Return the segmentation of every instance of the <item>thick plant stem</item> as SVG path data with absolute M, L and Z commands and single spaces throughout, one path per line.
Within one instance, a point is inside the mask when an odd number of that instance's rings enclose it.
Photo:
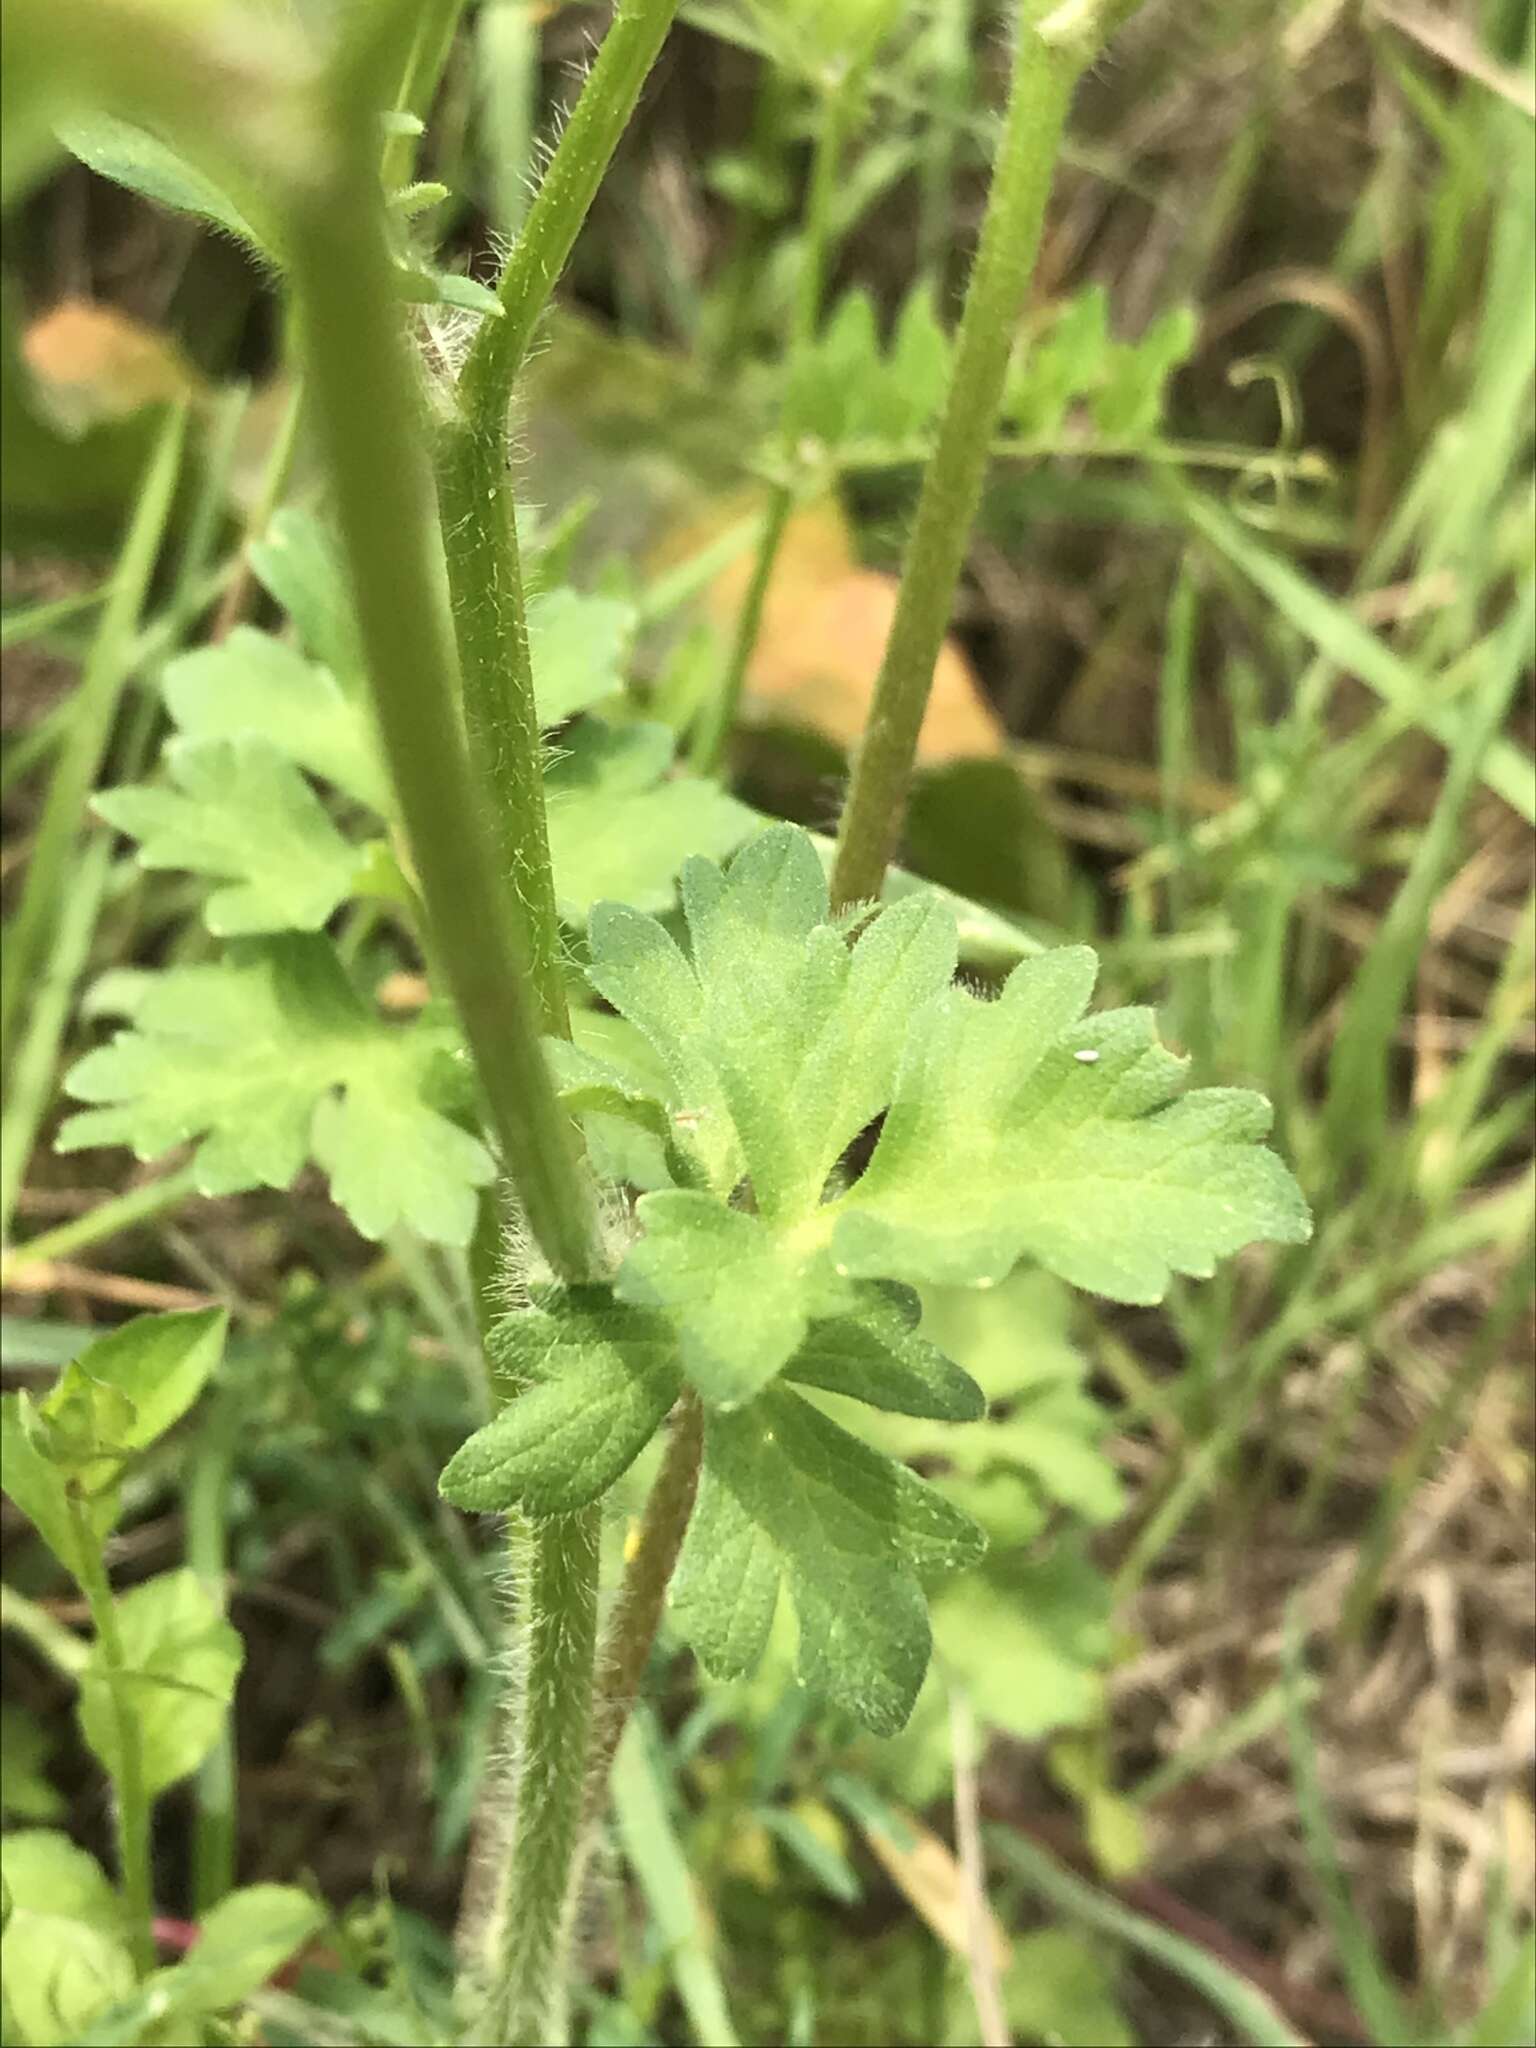
M 508 415 L 517 375 L 538 322 L 677 9 L 677 0 L 622 0 L 498 285 L 503 317 L 484 320 L 459 379 L 455 403 L 438 432 L 435 467 L 460 664 L 466 730 L 493 799 L 499 851 L 547 1034 L 570 1036 L 543 792 L 541 750 L 512 497 L 507 478 Z
M 492 1947 L 481 2012 L 470 2014 L 470 2040 L 554 2048 L 563 2040 L 568 1951 L 580 1868 L 579 1851 L 596 1648 L 599 1511 L 594 1507 L 570 1516 L 512 1524 L 512 1553 L 519 1570 L 520 1656 L 523 1664 L 513 1718 L 514 1770 L 512 1833 L 492 1922 Z
M 496 845 L 460 726 L 454 668 L 433 560 L 435 536 L 420 425 L 421 401 L 406 356 L 399 310 L 392 292 L 366 124 L 354 121 L 342 159 L 314 191 L 302 194 L 292 216 L 293 268 L 315 407 L 349 560 L 380 732 L 424 899 L 433 944 L 459 1009 L 511 1175 L 537 1243 L 558 1275 L 591 1280 L 599 1270 L 595 1190 L 578 1156 L 573 1129 L 560 1109 L 539 1041 L 543 1022 L 526 945 L 498 876 Z
M 433 529 L 419 405 L 391 288 L 369 147 L 368 97 L 360 87 L 338 111 L 345 151 L 326 179 L 296 204 L 292 220 L 293 272 L 305 325 L 305 347 L 352 576 L 386 756 L 422 887 L 434 948 L 457 1002 L 509 1166 L 535 1238 L 557 1274 L 569 1281 L 591 1281 L 601 1273 L 594 1190 L 555 1095 L 539 1041 L 544 1018 L 524 932 L 497 872 L 497 844 L 467 752 L 432 553 Z M 506 1873 L 507 1902 L 486 2000 L 490 2040 L 544 2042 L 559 2025 L 591 1707 L 598 1561 L 596 1512 L 533 1531 L 522 1555 L 521 1624 L 527 1645 L 518 1714 L 517 1806 Z
M 503 433 L 487 437 L 461 422 L 442 429 L 434 465 L 459 658 L 465 728 L 474 762 L 490 793 L 498 855 L 522 949 L 528 960 L 543 1033 L 569 1038 L 570 1030 L 543 784 L 543 749 L 535 703 L 523 587 Z
M 803 257 L 786 360 L 786 385 L 814 340 L 821 312 L 830 247 L 833 205 L 850 105 L 857 99 L 860 76 L 845 72 L 823 88 L 805 217 Z M 748 670 L 760 635 L 765 604 L 774 569 L 797 494 L 788 473 L 774 483 L 749 586 L 740 611 L 727 666 L 720 685 L 703 714 L 690 745 L 690 764 L 701 773 L 714 773 L 736 720 Z M 792 471 L 797 456 L 787 424 L 781 439 L 781 462 L 786 472 Z
M 137 1713 L 130 1692 L 130 1678 L 99 1538 L 77 1494 L 70 1492 L 69 1509 L 74 1538 L 76 1574 L 88 1606 L 114 1727 L 116 1755 L 112 1776 L 119 1857 L 119 1872 L 128 1922 L 128 1942 L 136 1973 L 142 1978 L 153 1969 L 156 1957 L 153 1935 L 153 1899 L 150 1856 L 150 1818 Z
M 957 344 L 953 376 L 935 449 L 924 476 L 896 610 L 840 829 L 830 884 L 834 909 L 877 897 L 899 838 L 918 739 L 977 507 L 1015 337 L 1036 261 L 1047 200 L 1074 88 L 1096 46 L 1089 6 L 1077 7 L 1064 36 L 1047 34 L 1039 0 L 1023 0 L 1002 140 Z
M 599 1664 L 601 1683 L 586 1789 L 586 1820 L 595 1821 L 603 1808 L 609 1772 L 641 1684 L 660 1621 L 666 1591 L 676 1565 L 696 1497 L 703 1450 L 704 1422 L 702 1405 L 692 1391 L 686 1391 L 678 1408 L 663 1462 L 652 1487 L 609 1623 Z

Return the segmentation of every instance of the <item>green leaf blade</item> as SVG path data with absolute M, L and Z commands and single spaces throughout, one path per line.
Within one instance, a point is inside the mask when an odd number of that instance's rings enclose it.
M 602 1289 L 550 1290 L 542 1304 L 508 1317 L 498 1329 L 494 1344 L 499 1372 L 520 1389 L 496 1417 L 461 1446 L 441 1475 L 440 1490 L 453 1504 L 472 1511 L 501 1511 L 516 1505 L 535 1515 L 570 1513 L 600 1498 L 633 1462 L 665 1418 L 681 1389 L 674 1337 L 665 1319 L 619 1304 Z

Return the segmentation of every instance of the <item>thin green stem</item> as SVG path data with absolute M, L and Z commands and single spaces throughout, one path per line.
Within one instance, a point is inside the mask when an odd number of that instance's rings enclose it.
M 408 360 L 390 276 L 366 119 L 353 116 L 332 175 L 299 197 L 292 214 L 293 266 L 318 429 L 329 467 L 350 566 L 380 732 L 421 887 L 435 952 L 459 1009 L 506 1159 L 535 1238 L 554 1270 L 567 1279 L 591 1279 L 600 1269 L 594 1188 L 578 1157 L 573 1129 L 558 1105 L 539 1040 L 542 1022 L 525 937 L 497 880 L 497 851 L 458 715 L 456 680 L 434 556 L 436 542 L 423 444 L 421 397 Z
M 483 323 L 460 378 L 458 395 L 466 417 L 501 443 L 517 377 L 539 319 L 568 260 L 578 234 L 678 9 L 678 0 L 621 0 L 497 286 L 504 318 Z
M 6 1286 L 19 1285 L 25 1267 L 62 1258 L 125 1231 L 160 1214 L 198 1192 L 196 1169 L 189 1165 L 133 1189 L 8 1250 L 0 1267 L 0 1282 Z
M 73 700 L 69 727 L 52 777 L 29 862 L 22 899 L 7 932 L 0 974 L 0 1072 L 8 1078 L 15 1047 L 15 1028 L 23 995 L 31 982 L 45 937 L 55 922 L 74 845 L 130 670 L 134 634 L 162 543 L 179 476 L 187 422 L 184 406 L 169 413 L 150 459 L 80 685 Z
M 437 450 L 436 483 L 459 657 L 465 726 L 472 755 L 489 791 L 498 855 L 496 868 L 529 965 L 543 1033 L 569 1038 L 570 1029 L 543 783 L 543 747 L 534 695 L 523 583 L 503 432 L 484 436 L 461 422 L 442 430 Z
M 183 1494 L 187 1560 L 221 1614 L 226 1607 L 228 1488 L 234 1453 L 236 1409 L 226 1400 L 204 1422 Z M 214 1746 L 199 1768 L 195 1783 L 196 1809 L 192 1842 L 192 1887 L 194 1915 L 199 1919 L 234 1888 L 236 1864 L 238 1794 L 234 1718 L 227 1715 Z
M 704 1425 L 702 1405 L 689 1390 L 678 1407 L 663 1462 L 651 1490 L 608 1625 L 599 1662 L 602 1684 L 586 1787 L 586 1819 L 593 1822 L 602 1810 L 610 1769 L 642 1682 L 659 1624 L 666 1594 L 694 1506 L 703 1451 Z
M 824 294 L 838 176 L 851 109 L 857 102 L 862 79 L 851 71 L 829 82 L 823 90 L 818 111 L 815 153 L 806 203 L 802 261 L 786 358 L 785 423 L 781 436 L 780 459 L 785 473 L 773 486 L 751 579 L 737 622 L 729 658 L 720 685 L 701 718 L 690 745 L 690 762 L 699 773 L 714 773 L 736 721 L 748 671 L 761 631 L 765 604 L 777 558 L 796 499 L 793 471 L 796 459 L 786 400 L 796 369 L 815 340 Z
M 842 822 L 830 884 L 836 907 L 877 897 L 899 837 L 918 739 L 976 511 L 1014 344 L 1039 248 L 1045 209 L 1075 84 L 1094 50 L 1088 40 L 1049 41 L 1040 28 L 1040 0 L 1024 0 L 1020 15 L 1008 105 L 989 201 L 958 338 L 953 376 L 933 456 L 926 468 L 895 614 Z
M 435 470 L 463 693 L 464 722 L 492 799 L 500 862 L 523 952 L 528 957 L 544 1032 L 569 1037 L 559 926 L 543 793 L 542 756 L 513 502 L 507 471 L 507 417 L 525 352 L 676 11 L 677 0 L 622 0 L 497 287 L 503 316 L 483 322 L 459 379 L 456 406 L 438 431 Z
M 130 1695 L 130 1677 L 99 1537 L 76 1491 L 70 1489 L 69 1512 L 75 1540 L 77 1576 L 87 1602 L 113 1721 L 115 1760 L 110 1773 L 113 1782 L 121 1880 L 128 1925 L 128 1944 L 138 1976 L 145 1976 L 155 1967 L 148 1797 L 146 1792 L 138 1721 Z

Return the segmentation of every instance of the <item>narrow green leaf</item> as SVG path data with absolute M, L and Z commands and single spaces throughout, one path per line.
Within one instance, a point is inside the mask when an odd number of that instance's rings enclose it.
M 246 203 L 239 204 L 203 172 L 147 130 L 111 116 L 99 113 L 72 119 L 57 130 L 65 147 L 97 174 L 175 211 L 197 215 L 232 234 L 275 268 L 280 261 L 270 220 L 254 226 Z

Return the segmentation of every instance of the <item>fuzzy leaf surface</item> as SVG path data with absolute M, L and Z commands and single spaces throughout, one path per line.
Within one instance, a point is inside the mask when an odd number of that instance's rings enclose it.
M 579 923 L 598 900 L 617 891 L 640 910 L 661 910 L 673 903 L 677 872 L 689 855 L 725 853 L 740 842 L 755 824 L 754 814 L 706 778 L 672 773 L 673 739 L 668 728 L 651 723 L 615 728 L 587 718 L 561 737 L 545 772 L 549 835 L 560 912 L 569 921 Z
M 384 768 L 361 707 L 342 687 L 332 668 L 308 661 L 284 642 L 247 626 L 239 626 L 222 643 L 184 654 L 166 666 L 162 687 L 168 710 L 181 733 L 193 739 L 235 739 L 256 735 L 297 765 L 383 815 L 388 809 Z M 315 624 L 339 659 L 352 659 L 340 625 L 324 613 L 326 625 Z M 300 601 L 320 612 L 324 600 L 307 591 Z
M 616 1302 L 605 1288 L 545 1289 L 538 1305 L 510 1316 L 498 1326 L 493 1347 L 499 1376 L 520 1388 L 498 1414 L 460 1448 L 443 1472 L 439 1490 L 454 1504 L 473 1511 L 501 1511 L 515 1504 L 536 1515 L 571 1512 L 599 1498 L 633 1462 L 671 1408 L 681 1386 L 675 1334 L 666 1319 Z
M 242 733 L 236 738 L 173 741 L 164 756 L 174 787 L 129 786 L 101 793 L 93 805 L 104 820 L 138 840 L 140 864 L 151 869 L 181 869 L 226 883 L 207 898 L 203 915 L 210 931 L 220 936 L 319 929 L 353 890 L 360 854 L 338 831 L 313 790 L 282 751 L 254 733 Z
M 986 1397 L 975 1380 L 918 1330 L 919 1304 L 907 1289 L 859 1287 L 856 1307 L 847 1314 L 815 1322 L 783 1371 L 787 1380 L 847 1396 L 893 1414 L 954 1423 L 975 1423 L 985 1411 Z
M 476 1190 L 493 1176 L 486 1148 L 432 1105 L 435 1089 L 456 1044 L 451 1030 L 425 1019 L 406 1029 L 385 1024 L 359 1001 L 332 947 L 322 939 L 291 936 L 251 945 L 240 957 L 215 965 L 176 969 L 153 979 L 138 1002 L 132 1027 L 78 1062 L 65 1079 L 69 1093 L 94 1106 L 70 1118 L 59 1135 L 59 1150 L 125 1143 L 146 1160 L 188 1140 L 201 1139 L 195 1162 L 199 1188 L 210 1195 L 258 1186 L 287 1187 L 311 1155 L 329 1170 L 336 1195 L 363 1234 L 378 1238 L 402 1221 L 438 1242 L 464 1244 L 473 1229 Z
M 930 1638 L 921 1582 L 973 1563 L 985 1545 L 979 1529 L 914 1475 L 873 1451 L 787 1389 L 773 1387 L 739 1413 L 709 1417 L 703 1494 L 685 1545 L 672 1605 L 707 1667 L 722 1675 L 749 1670 L 763 1650 L 780 1581 L 787 1580 L 800 1628 L 799 1667 L 804 1681 L 876 1733 L 893 1733 L 904 1724 L 926 1669 Z
M 1311 1229 L 1306 1207 L 1286 1167 L 1259 1143 L 1269 1129 L 1269 1105 L 1248 1090 L 1212 1089 L 1177 1095 L 1186 1065 L 1159 1045 L 1150 1011 L 1128 1010 L 1083 1017 L 1097 969 L 1091 950 L 1065 947 L 1019 965 L 994 1003 L 952 989 L 916 1018 L 891 1107 L 869 1167 L 841 1202 L 831 1244 L 838 1268 L 867 1277 L 891 1276 L 943 1285 L 991 1285 L 1026 1255 L 1089 1291 L 1130 1303 L 1157 1303 L 1174 1273 L 1208 1278 L 1218 1259 L 1253 1241 L 1303 1242 Z
M 675 1325 L 686 1375 L 706 1400 L 723 1408 L 736 1407 L 756 1394 L 798 1349 L 815 1308 L 839 1285 L 824 1261 L 799 1259 L 792 1246 L 755 1216 L 727 1206 L 709 1194 L 685 1190 L 666 1190 L 643 1195 L 636 1211 L 646 1233 L 627 1256 L 616 1284 L 622 1299 L 643 1307 L 665 1309 Z

